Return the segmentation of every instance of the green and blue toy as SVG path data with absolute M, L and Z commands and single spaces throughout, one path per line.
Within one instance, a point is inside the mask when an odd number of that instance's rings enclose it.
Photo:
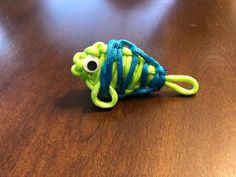
M 123 98 L 130 95 L 143 94 L 160 90 L 165 85 L 184 95 L 193 95 L 199 90 L 199 83 L 192 77 L 184 75 L 166 75 L 166 70 L 155 59 L 151 57 L 131 42 L 126 40 L 110 40 L 106 45 L 102 42 L 98 42 L 87 48 L 82 52 L 76 53 L 73 59 L 74 64 L 71 69 L 73 75 L 82 78 L 91 90 L 91 97 L 94 104 L 99 107 L 104 108 L 110 108 L 115 106 L 119 98 Z M 184 82 L 192 85 L 192 89 L 186 89 L 176 84 L 176 82 Z

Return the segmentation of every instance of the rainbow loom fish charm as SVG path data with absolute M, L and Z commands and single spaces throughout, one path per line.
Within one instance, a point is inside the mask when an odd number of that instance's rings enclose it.
M 73 75 L 82 78 L 91 91 L 91 97 L 94 104 L 99 107 L 104 108 L 110 108 L 115 106 L 119 98 L 125 97 L 129 95 L 142 94 L 160 90 L 165 85 L 184 95 L 194 95 L 199 90 L 199 84 L 195 79 L 189 76 L 181 75 L 166 75 L 166 70 L 153 58 L 148 55 L 134 44 L 126 40 L 110 40 L 107 45 L 101 42 L 98 42 L 87 48 L 82 52 L 76 53 L 73 59 L 74 64 L 71 69 Z M 192 85 L 192 89 L 186 89 L 176 84 L 175 82 L 184 82 Z

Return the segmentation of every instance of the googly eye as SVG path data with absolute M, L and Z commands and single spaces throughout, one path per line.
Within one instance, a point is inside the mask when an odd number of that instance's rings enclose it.
M 99 67 L 99 62 L 98 58 L 97 58 L 93 56 L 86 56 L 88 57 L 84 58 L 83 62 L 83 66 L 86 71 L 90 73 L 92 73 L 96 71 L 97 71 L 97 70 Z

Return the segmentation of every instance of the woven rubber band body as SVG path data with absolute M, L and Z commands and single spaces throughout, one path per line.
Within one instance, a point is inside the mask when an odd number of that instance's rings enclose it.
M 98 42 L 88 47 L 82 52 L 77 52 L 73 59 L 74 64 L 71 69 L 73 75 L 80 77 L 84 80 L 88 87 L 92 90 L 91 97 L 95 105 L 96 105 L 102 108 L 110 108 L 116 105 L 119 96 L 119 98 L 134 94 L 142 94 L 159 90 L 163 85 L 167 86 L 183 95 L 194 95 L 199 90 L 199 84 L 194 78 L 184 75 L 166 75 L 166 71 L 156 60 L 149 56 L 131 42 L 124 40 L 110 40 L 107 45 L 101 42 Z M 89 71 L 87 66 L 88 60 L 97 63 L 97 66 L 93 72 Z M 192 89 L 187 89 L 177 84 L 177 82 L 184 82 L 192 85 Z
M 128 95 L 137 94 L 142 94 L 150 92 L 159 90 L 163 87 L 165 83 L 165 79 L 166 71 L 157 61 L 148 55 L 139 48 L 134 44 L 126 40 L 112 40 L 108 42 L 107 51 L 107 57 L 102 67 L 100 77 L 100 95 L 104 98 L 110 97 L 109 91 L 112 78 L 112 65 L 115 60 L 117 60 L 118 67 L 117 86 L 116 90 L 120 99 Z M 129 94 L 125 94 L 125 90 L 132 80 L 138 61 L 138 56 L 141 56 L 145 61 L 143 65 L 142 71 L 141 75 L 140 88 L 133 90 L 133 92 Z M 130 68 L 127 76 L 124 81 L 123 74 L 123 53 L 122 51 L 123 47 L 127 47 L 131 50 L 132 54 L 132 59 Z M 155 67 L 155 74 L 149 84 L 149 87 L 146 86 L 148 73 L 148 66 L 151 65 Z

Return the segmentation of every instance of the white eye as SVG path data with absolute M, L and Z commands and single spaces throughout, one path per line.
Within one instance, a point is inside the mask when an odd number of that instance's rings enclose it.
M 97 71 L 97 70 L 99 67 L 99 62 L 98 58 L 97 58 L 93 56 L 86 56 L 88 57 L 84 58 L 83 62 L 83 66 L 86 71 L 92 73 L 96 71 Z

